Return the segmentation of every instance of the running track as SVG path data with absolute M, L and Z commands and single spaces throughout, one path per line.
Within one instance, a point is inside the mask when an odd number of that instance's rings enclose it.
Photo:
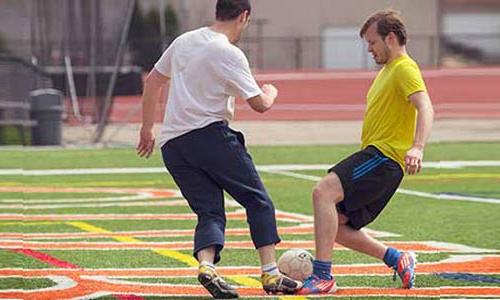
M 241 100 L 237 100 L 235 120 L 265 120 L 269 121 L 284 120 L 358 120 L 362 119 L 364 109 L 365 95 L 376 73 L 371 71 L 355 72 L 351 71 L 333 72 L 304 71 L 291 73 L 282 72 L 257 74 L 256 77 L 260 84 L 265 83 L 273 83 L 279 90 L 279 98 L 273 109 L 264 114 L 255 113 Z M 426 70 L 423 72 L 425 80 L 436 110 L 438 118 L 500 118 L 500 68 Z M 140 122 L 140 96 L 115 97 L 111 115 L 111 122 Z M 157 121 L 161 121 L 164 107 L 163 101 L 158 112 Z M 87 110 L 94 104 L 84 100 L 82 110 Z

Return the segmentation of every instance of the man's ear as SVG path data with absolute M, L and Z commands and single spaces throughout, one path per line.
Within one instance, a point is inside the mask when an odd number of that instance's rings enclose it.
M 388 32 L 390 33 L 386 36 L 385 41 L 387 44 L 394 45 L 399 45 L 399 42 L 395 33 L 393 32 Z
M 250 11 L 246 10 L 245 11 L 241 13 L 239 17 L 239 21 L 242 23 L 245 23 L 249 17 L 249 12 Z

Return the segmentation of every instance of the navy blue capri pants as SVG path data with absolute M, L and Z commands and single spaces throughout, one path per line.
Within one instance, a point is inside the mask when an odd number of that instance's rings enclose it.
M 206 127 L 192 131 L 169 141 L 162 148 L 162 155 L 166 167 L 197 217 L 197 224 L 194 236 L 194 250 L 193 254 L 196 259 L 200 250 L 212 246 L 216 246 L 215 264 L 220 260 L 220 252 L 224 246 L 224 237 L 226 221 L 223 190 L 227 192 L 246 209 L 247 218 L 253 243 L 256 249 L 268 245 L 279 243 L 280 239 L 277 232 L 274 206 L 257 172 L 251 157 L 245 146 L 243 134 L 228 127 L 227 122 L 221 121 L 213 123 Z

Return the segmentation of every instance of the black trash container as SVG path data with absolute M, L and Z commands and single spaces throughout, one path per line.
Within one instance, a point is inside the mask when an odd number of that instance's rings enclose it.
M 62 145 L 62 125 L 63 103 L 62 93 L 60 91 L 53 89 L 39 89 L 31 92 L 30 97 L 31 110 L 30 115 L 32 120 L 36 121 L 37 125 L 32 128 L 32 145 Z

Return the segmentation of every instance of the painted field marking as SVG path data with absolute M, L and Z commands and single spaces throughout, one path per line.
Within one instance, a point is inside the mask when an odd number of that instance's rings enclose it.
M 75 274 L 87 276 L 122 277 L 126 278 L 163 277 L 189 277 L 196 278 L 198 269 L 190 267 L 175 268 L 149 268 L 93 269 L 89 268 L 81 269 L 27 269 L 23 268 L 7 269 L 0 269 L 0 276 L 42 276 L 50 273 L 57 276 L 74 276 Z M 488 254 L 466 255 L 456 254 L 440 261 L 419 263 L 418 266 L 419 269 L 418 274 L 427 275 L 446 272 L 454 272 L 458 273 L 463 272 L 475 274 L 500 274 L 500 255 Z M 392 273 L 384 263 L 372 263 L 370 264 L 337 264 L 332 267 L 333 272 L 339 276 L 390 276 Z M 219 273 L 224 276 L 240 275 L 255 276 L 260 276 L 261 272 L 260 267 L 255 266 L 217 267 Z
M 55 214 L 45 215 L 11 214 L 6 214 L 0 214 L 0 221 L 20 221 L 24 222 L 29 221 L 60 221 L 83 220 L 149 220 L 153 219 L 158 220 L 196 220 L 197 216 L 191 213 L 167 214 L 65 214 L 61 215 Z M 293 213 L 287 213 L 279 211 L 276 211 L 276 217 L 283 221 L 294 223 L 310 222 L 310 217 L 305 218 Z M 227 219 L 246 221 L 246 214 L 244 209 L 233 211 L 226 214 Z
M 174 259 L 183 263 L 191 267 L 197 267 L 199 263 L 193 256 L 184 254 L 169 247 L 162 247 L 158 249 L 156 248 L 149 247 L 145 248 L 163 256 Z M 112 233 L 112 232 L 102 228 L 94 226 L 90 224 L 83 222 L 68 222 L 67 224 L 71 225 L 84 231 L 95 233 Z M 231 276 L 230 278 L 237 283 L 245 286 L 254 287 L 261 287 L 261 282 L 252 278 L 244 276 Z M 133 237 L 125 236 L 115 236 L 111 237 L 121 242 L 126 243 L 120 245 L 129 245 L 132 243 L 141 243 L 143 242 Z M 191 245 L 188 249 L 192 249 L 192 242 Z
M 500 199 L 494 198 L 483 198 L 470 196 L 466 196 L 445 194 L 436 194 L 416 191 L 399 188 L 396 192 L 402 194 L 434 199 L 442 200 L 446 200 L 463 201 L 481 203 L 500 204 Z M 282 175 L 299 179 L 307 180 L 316 182 L 321 181 L 322 177 L 310 175 L 287 171 L 263 171 L 272 174 Z
M 34 209 L 41 210 L 47 209 L 48 210 L 52 209 L 69 208 L 93 208 L 116 207 L 152 207 L 163 206 L 161 207 L 170 206 L 184 206 L 185 201 L 183 198 L 182 200 L 154 201 L 129 202 L 123 203 L 114 202 L 110 203 L 94 203 L 80 204 L 76 203 L 70 204 L 48 204 L 40 205 L 12 204 L 8 204 L 0 205 L 0 209 L 17 209 L 30 210 Z
M 34 292 L 34 297 L 29 297 L 28 299 L 37 299 L 37 297 L 40 293 L 49 292 L 78 288 L 79 281 L 80 277 L 76 276 L 55 276 L 50 274 L 50 272 L 44 276 L 33 276 L 29 278 L 43 278 L 48 279 L 55 283 L 55 285 L 45 288 L 33 289 L 30 291 Z M 22 254 L 56 267 L 74 270 L 82 270 L 79 266 L 59 259 L 48 254 L 23 247 L 24 248 L 12 249 L 10 251 Z M 7 293 L 26 292 L 26 289 L 7 289 L 5 290 L 0 290 L 0 293 L 4 292 Z M 25 279 L 25 276 L 0 276 L 0 278 L 8 278 L 17 277 Z M 136 300 L 143 299 L 142 297 L 137 297 Z
M 22 220 L 20 220 L 16 222 L 0 222 L 0 226 L 23 226 L 33 226 L 52 225 L 56 225 L 61 223 L 63 222 L 51 222 L 53 221 L 45 222 L 25 222 Z
M 193 267 L 198 265 L 198 263 L 192 256 L 181 253 L 177 251 L 165 249 L 150 249 L 154 252 L 163 256 L 169 257 L 184 263 L 189 266 Z M 112 232 L 108 230 L 99 227 L 83 222 L 67 222 L 67 224 L 75 227 L 81 230 L 86 231 L 93 233 L 105 233 L 112 234 Z M 112 238 L 118 241 L 126 244 L 131 243 L 142 243 L 141 241 L 135 238 L 127 236 L 112 236 Z
M 405 177 L 405 180 L 442 180 L 466 179 L 500 179 L 500 173 L 459 173 L 455 174 L 420 174 L 416 176 L 409 176 Z
M 132 269 L 0 269 L 0 277 L 22 276 L 25 278 L 45 276 L 65 276 L 79 283 L 74 288 L 41 292 L 37 290 L 25 291 L 23 299 L 45 299 L 87 297 L 101 293 L 168 296 L 195 295 L 207 295 L 206 291 L 201 286 L 170 284 L 163 284 L 159 285 L 137 282 L 115 283 L 110 277 L 134 278 L 139 277 L 169 277 L 176 278 L 180 276 L 196 277 L 197 273 L 196 268 L 144 269 Z M 500 288 L 484 287 L 457 287 L 419 288 L 408 290 L 393 288 L 345 287 L 338 290 L 334 297 L 347 296 L 389 296 L 393 295 L 418 296 L 500 296 Z M 500 255 L 475 255 L 473 256 L 457 256 L 438 262 L 419 264 L 419 274 L 432 274 L 439 273 L 444 270 L 450 272 L 463 272 L 483 274 L 497 274 L 500 270 Z M 388 276 L 387 266 L 381 264 L 368 264 L 364 265 L 335 265 L 332 270 L 338 275 L 379 276 Z M 219 272 L 224 276 L 228 276 L 245 274 L 247 276 L 258 276 L 260 272 L 260 267 L 220 267 Z M 260 296 L 264 295 L 261 288 L 238 287 L 240 294 L 244 296 Z M 0 290 L 0 297 L 16 298 L 21 294 L 14 292 L 8 292 Z
M 80 268 L 79 267 L 69 262 L 63 261 L 56 258 L 45 253 L 37 251 L 33 249 L 30 249 L 21 244 L 23 248 L 19 248 L 9 249 L 10 251 L 34 258 L 40 261 L 48 264 L 54 266 L 61 268 L 76 269 Z
M 73 175 L 121 174 L 137 174 L 160 173 L 168 173 L 164 168 L 86 168 L 84 169 L 48 169 L 30 170 L 8 169 L 0 169 L 0 175 L 42 176 Z M 424 162 L 424 168 L 453 169 L 471 167 L 496 167 L 500 166 L 500 161 L 491 161 L 486 160 L 482 161 L 438 161 Z M 309 165 L 293 164 L 279 164 L 277 165 L 260 165 L 256 166 L 257 170 L 262 171 L 290 171 L 313 170 L 327 170 L 332 167 L 333 164 L 313 164 Z
M 22 239 L 26 241 L 34 239 L 38 240 L 42 240 L 46 239 L 53 240 L 79 239 L 84 238 L 107 238 L 111 236 L 155 237 L 192 237 L 194 233 L 194 229 L 168 229 L 164 230 L 150 230 L 128 231 L 115 231 L 111 233 L 74 232 L 65 233 L 24 233 L 0 232 L 1 237 L 9 239 Z M 280 226 L 278 229 L 280 235 L 292 234 L 296 235 L 313 234 L 313 223 L 302 223 L 291 226 Z M 399 237 L 400 235 L 382 231 L 373 230 L 365 227 L 363 230 L 371 236 L 377 238 Z M 228 228 L 226 231 L 226 236 L 247 236 L 250 234 L 248 228 Z M 56 222 L 33 222 L 32 226 L 38 223 L 57 224 Z M 20 222 L 13 222 L 17 226 Z
M 193 241 L 152 242 L 144 242 L 134 238 L 126 236 L 112 236 L 110 237 L 120 242 L 90 242 L 86 241 L 76 242 L 30 242 L 22 240 L 8 240 L 4 239 L 0 240 L 0 248 L 9 249 L 13 249 L 17 248 L 21 245 L 30 249 L 43 250 L 100 250 L 104 251 L 113 250 L 146 250 L 161 251 L 159 250 L 172 251 L 189 250 L 193 249 Z M 403 241 L 386 241 L 386 245 L 405 251 L 412 251 L 422 253 L 438 253 L 442 252 L 459 253 L 495 253 L 500 252 L 500 250 L 488 249 L 484 249 L 449 243 L 430 241 L 409 242 Z M 314 241 L 288 240 L 290 241 L 283 241 L 276 246 L 277 249 L 302 248 L 311 250 L 314 249 Z M 254 244 L 250 241 L 229 241 L 224 244 L 229 248 L 234 249 L 254 249 Z M 75 227 L 92 232 L 98 232 L 102 233 L 103 229 L 98 228 L 94 229 L 82 229 L 85 228 L 91 228 L 94 226 L 81 222 L 73 222 Z M 335 245 L 333 250 L 342 251 L 350 250 L 340 245 Z
M 147 193 L 138 193 L 137 195 L 116 197 L 101 197 L 91 198 L 93 197 L 87 198 L 73 198 L 63 199 L 59 198 L 51 199 L 25 199 L 21 198 L 11 199 L 0 199 L 0 203 L 17 203 L 21 202 L 24 204 L 34 203 L 36 204 L 48 202 L 49 203 L 71 203 L 75 202 L 76 203 L 99 202 L 115 202 L 141 200 L 154 198 L 153 194 Z
M 399 188 L 396 192 L 403 194 L 427 198 L 442 200 L 446 200 L 461 201 L 481 203 L 500 204 L 500 199 L 494 198 L 486 198 L 470 196 L 465 196 L 449 194 L 442 194 L 444 193 L 437 194 L 415 191 Z
M 307 216 L 307 218 L 298 214 L 290 214 L 282 212 L 277 214 L 285 217 L 289 220 L 291 220 L 297 222 L 311 221 L 311 217 Z M 499 270 L 499 264 L 494 262 L 489 262 L 488 267 L 489 267 L 493 268 L 495 273 L 492 274 L 497 274 Z M 241 276 L 240 273 L 236 273 L 233 275 L 228 274 L 227 276 Z M 360 289 L 366 289 L 364 288 L 348 288 L 346 289 L 350 289 L 358 291 Z M 348 270 L 352 270 L 354 266 L 348 266 Z M 487 263 L 483 261 L 479 262 L 475 262 L 480 264 Z M 256 273 L 259 275 L 260 271 L 257 267 L 257 269 Z M 460 263 L 457 259 L 457 262 L 448 262 L 451 263 Z M 179 285 L 174 285 L 176 289 L 177 287 L 178 289 Z M 259 292 L 262 293 L 262 289 L 259 289 Z M 244 290 L 249 290 L 246 288 L 241 288 Z M 336 273 L 337 272 L 337 268 L 334 268 Z M 419 265 L 419 270 L 421 269 L 421 265 Z M 364 275 L 367 273 L 360 273 L 360 274 Z M 132 292 L 129 293 L 137 294 L 138 293 Z M 472 270 L 471 269 L 470 265 L 468 270 Z M 387 268 L 385 268 L 386 274 L 387 272 Z M 474 271 L 480 270 L 478 269 L 474 269 Z M 124 289 L 125 292 L 128 289 Z M 47 299 L 52 299 L 48 297 L 47 297 Z M 201 289 L 203 293 L 203 291 L 205 290 Z M 463 295 L 461 294 L 456 294 L 459 295 Z M 340 296 L 340 292 L 338 295 Z M 162 294 L 160 295 L 164 295 L 166 294 Z M 102 234 L 106 232 L 101 233 Z M 98 291 L 95 292 L 98 293 Z M 480 294 L 483 295 L 485 294 Z
M 57 276 L 47 275 L 45 276 L 38 276 L 30 277 L 30 279 L 34 279 L 38 278 L 43 279 L 49 279 L 56 284 L 50 287 L 37 289 L 28 291 L 34 291 L 38 293 L 48 292 L 74 288 L 77 286 L 77 282 L 65 276 Z M 22 289 L 6 289 L 4 290 L 0 290 L 0 296 L 2 292 L 3 293 L 24 293 L 28 290 Z M 16 278 L 25 279 L 25 276 L 5 276 L 0 278 Z M 23 297 L 18 299 L 24 299 Z M 6 298 L 1 298 L 4 299 Z

